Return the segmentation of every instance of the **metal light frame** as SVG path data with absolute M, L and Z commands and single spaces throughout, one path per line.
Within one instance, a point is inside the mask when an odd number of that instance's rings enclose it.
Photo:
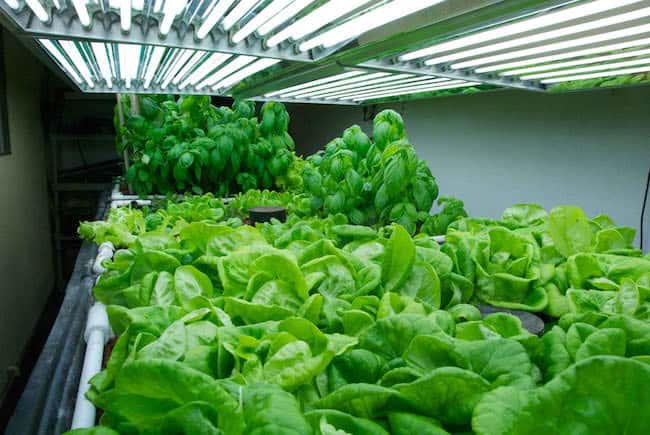
M 170 48 L 179 48 L 283 60 L 269 68 L 224 88 L 208 90 L 157 86 L 144 87 L 137 81 L 128 87 L 118 80 L 111 88 L 100 80 L 92 86 L 80 86 L 84 92 L 128 92 L 216 94 L 263 100 L 268 93 L 354 68 L 363 70 L 413 74 L 425 77 L 442 77 L 482 84 L 478 89 L 511 88 L 539 92 L 548 92 L 543 80 L 501 71 L 485 71 L 473 67 L 458 68 L 453 61 L 428 66 L 426 57 L 404 60 L 403 55 L 428 46 L 458 40 L 493 29 L 507 28 L 509 25 L 600 0 L 450 0 L 426 7 L 421 11 L 398 19 L 327 48 L 316 46 L 304 51 L 299 51 L 298 46 L 307 39 L 326 32 L 385 5 L 389 0 L 363 0 L 353 3 L 343 15 L 295 40 L 290 38 L 276 45 L 268 46 L 270 33 L 264 36 L 254 32 L 235 43 L 232 36 L 271 4 L 273 0 L 250 1 L 251 8 L 227 31 L 217 25 L 202 38 L 196 37 L 197 28 L 209 13 L 206 8 L 201 18 L 200 8 L 217 4 L 215 0 L 189 0 L 189 7 L 166 22 L 161 10 L 152 11 L 154 0 L 132 0 L 143 2 L 145 9 L 133 11 L 128 29 L 122 28 L 114 0 L 95 0 L 83 26 L 71 0 L 36 0 L 49 7 L 47 20 L 38 19 L 33 11 L 24 5 L 25 0 L 0 0 L 0 14 L 10 18 L 22 34 L 37 38 L 152 45 Z M 650 16 L 650 0 L 607 0 L 611 2 L 626 1 L 630 4 L 612 12 L 594 15 L 594 20 L 643 9 L 641 16 L 612 25 L 622 27 L 629 23 L 637 25 Z M 295 23 L 323 5 L 327 0 L 302 0 L 304 8 L 281 28 Z M 646 58 L 632 55 L 645 47 L 630 47 L 631 55 L 612 56 L 612 65 L 639 65 Z M 364 104 L 315 98 L 287 98 L 291 102 L 334 104 Z M 471 49 L 517 39 L 521 34 L 504 38 L 494 38 L 483 43 L 470 44 Z M 611 30 L 611 26 L 599 28 L 595 23 L 587 35 Z M 585 63 L 586 71 L 598 71 L 599 62 Z M 400 98 L 429 97 L 430 93 L 400 96 Z M 164 8 L 168 0 L 155 0 Z M 169 32 L 160 32 L 160 26 L 168 26 Z M 577 32 L 569 38 L 580 37 L 584 34 Z M 21 6 L 16 9 L 9 7 L 8 3 Z M 578 24 L 590 21 L 578 19 Z M 563 27 L 547 25 L 550 29 Z M 523 33 L 527 37 L 536 32 Z M 236 6 L 240 4 L 224 0 Z M 574 24 L 568 19 L 568 27 Z

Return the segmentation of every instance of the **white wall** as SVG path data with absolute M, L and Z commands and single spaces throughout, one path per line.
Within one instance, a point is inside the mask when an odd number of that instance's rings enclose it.
M 11 155 L 0 156 L 0 400 L 2 400 L 7 382 L 7 367 L 17 364 L 54 284 L 54 280 L 48 212 L 47 184 L 45 165 L 45 149 L 42 132 L 41 109 L 41 89 L 43 66 L 9 33 L 4 30 L 4 56 L 6 75 L 8 121 L 11 147 Z
M 576 204 L 590 214 L 607 213 L 618 223 L 638 228 L 645 178 L 650 166 L 650 86 L 560 95 L 547 95 L 514 91 L 506 91 L 414 101 L 392 106 L 403 115 L 410 140 L 421 158 L 426 159 L 439 184 L 442 195 L 456 196 L 464 200 L 471 215 L 499 217 L 503 209 L 517 202 L 534 202 L 549 208 L 559 204 Z M 363 123 L 362 109 L 336 106 L 301 106 L 291 106 L 293 134 L 299 150 L 308 153 L 321 147 L 351 124 L 357 123 L 370 133 L 372 128 L 369 122 Z

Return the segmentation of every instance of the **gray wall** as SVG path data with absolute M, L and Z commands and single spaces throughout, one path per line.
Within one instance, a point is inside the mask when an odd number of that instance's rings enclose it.
M 45 161 L 45 150 L 42 132 L 41 109 L 40 104 L 43 67 L 19 41 L 4 30 L 4 59 L 6 67 L 8 120 L 12 154 L 0 157 L 0 401 L 4 394 L 8 379 L 7 368 L 18 362 L 54 284 L 54 279 L 48 213 Z
M 411 143 L 415 146 L 419 156 L 427 161 L 440 186 L 441 194 L 456 196 L 464 200 L 471 215 L 499 217 L 503 209 L 517 202 L 536 202 L 549 209 L 558 204 L 576 204 L 590 214 L 607 213 L 618 223 L 638 228 L 644 183 L 650 164 L 650 87 L 633 88 L 561 95 L 552 95 L 507 91 L 415 101 L 392 106 L 403 115 Z M 301 106 L 291 106 L 293 133 L 300 152 L 310 153 L 320 148 L 349 125 L 356 123 L 371 132 L 371 122 L 364 123 L 362 109 L 337 106 Z

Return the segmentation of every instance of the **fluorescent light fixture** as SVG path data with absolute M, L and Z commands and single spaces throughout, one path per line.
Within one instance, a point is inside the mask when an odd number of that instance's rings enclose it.
M 642 73 L 650 71 L 650 64 L 642 67 L 622 69 L 613 71 L 579 75 L 571 76 L 567 76 L 542 80 L 542 84 L 550 84 L 569 81 L 582 80 L 605 77 L 631 74 Z
M 81 84 L 83 80 L 77 73 L 74 68 L 63 55 L 60 50 L 56 47 L 52 41 L 45 39 L 39 39 L 39 41 L 52 56 L 56 59 L 63 68 L 77 83 Z
M 143 88 L 148 89 L 160 64 L 162 58 L 165 52 L 165 47 L 156 46 L 153 50 L 147 69 L 144 74 L 144 81 Z
M 320 79 L 293 86 L 280 90 L 268 93 L 263 96 L 270 97 L 290 92 L 308 88 L 310 87 L 345 79 L 357 76 L 364 74 L 368 74 L 364 71 L 355 70 Z
M 383 72 L 379 72 L 355 77 L 348 79 L 331 83 L 315 86 L 309 89 L 284 93 L 281 95 L 284 97 L 294 97 L 301 96 L 307 93 L 312 93 L 318 91 L 335 88 L 339 88 L 339 87 L 374 79 L 389 76 L 391 75 L 391 73 Z
M 464 82 L 460 83 L 452 83 L 441 85 L 435 85 L 409 88 L 377 94 L 353 97 L 352 100 L 357 101 L 364 101 L 387 97 L 414 94 L 426 92 L 430 92 L 451 89 L 474 86 L 481 84 L 476 82 Z
M 125 32 L 130 31 L 131 25 L 131 0 L 121 0 L 120 5 L 120 15 L 121 29 Z
M 393 82 L 401 79 L 414 77 L 412 74 L 400 74 L 394 75 L 390 75 L 381 77 L 369 80 L 364 80 L 363 85 L 367 85 L 383 83 L 388 82 Z M 324 89 L 326 90 L 313 91 L 309 91 L 305 93 L 299 94 L 300 97 L 311 97 L 318 96 L 324 94 L 331 93 L 331 89 Z M 336 87 L 336 91 L 347 90 L 357 88 L 359 87 L 359 83 L 350 83 L 352 84 L 340 85 Z
M 232 4 L 235 0 L 217 0 L 217 2 L 209 13 L 207 17 L 200 26 L 198 30 L 196 35 L 198 39 L 203 39 L 213 28 Z
M 64 50 L 73 63 L 76 68 L 81 74 L 84 79 L 90 88 L 94 88 L 94 82 L 91 75 L 90 71 L 85 61 L 82 57 L 77 47 L 73 41 L 63 40 L 58 43 Z
M 163 4 L 165 0 L 155 0 L 153 11 L 155 13 L 159 13 L 161 12 L 163 8 Z M 153 0 L 149 0 L 150 3 Z
M 168 69 L 166 73 L 164 78 L 161 83 L 161 88 L 165 89 L 183 66 L 194 52 L 188 49 L 184 49 L 177 57 Z
M 114 44 L 107 44 L 106 47 L 107 53 L 108 55 L 109 65 L 111 69 L 111 77 L 116 78 L 120 77 L 119 76 L 118 71 L 118 64 L 119 62 L 115 60 L 116 51 L 117 49 Z
M 533 65 L 584 56 L 609 52 L 634 47 L 642 46 L 650 43 L 650 38 L 644 38 L 635 40 L 627 41 L 620 43 L 605 45 L 592 48 L 556 54 L 535 58 L 482 67 L 475 70 L 476 73 L 483 73 L 503 70 L 525 66 Z
M 101 73 L 107 84 L 107 87 L 112 87 L 112 77 L 108 55 L 106 49 L 106 44 L 99 42 L 91 42 L 91 47 L 95 58 L 98 64 Z
M 315 47 L 322 45 L 327 48 L 331 47 L 337 44 L 360 35 L 368 31 L 376 28 L 442 2 L 443 0 L 395 0 L 377 7 L 323 33 L 299 45 L 299 50 L 303 52 Z
M 418 84 L 395 85 L 388 89 L 376 91 L 353 92 L 349 93 L 350 95 L 361 96 L 372 95 L 380 93 L 391 92 L 399 90 L 420 88 L 425 87 L 429 88 L 431 87 L 435 87 L 466 83 L 466 80 L 449 80 L 445 81 L 437 81 L 432 83 Z
M 120 64 L 120 69 L 121 77 L 125 82 L 125 86 L 128 90 L 131 86 L 132 82 L 137 76 L 137 71 L 140 59 L 140 45 L 124 44 L 118 44 L 118 56 Z
M 257 4 L 260 0 L 240 0 L 229 14 L 224 17 L 223 24 L 225 30 L 229 30 L 236 23 Z
M 475 57 L 483 54 L 501 51 L 511 48 L 528 45 L 589 31 L 619 24 L 639 19 L 650 16 L 650 7 L 646 7 L 638 10 L 597 20 L 566 27 L 525 37 L 513 39 L 500 43 L 490 44 L 473 49 L 454 53 L 436 58 L 428 59 L 425 63 L 428 65 L 440 64 L 465 58 Z
M 444 42 L 408 53 L 400 57 L 400 61 L 408 61 L 477 44 L 483 44 L 490 41 L 562 23 L 642 1 L 643 0 L 600 0 L 570 8 L 564 8 L 560 10 L 510 24 L 500 25 L 494 28 Z
M 228 54 L 218 53 L 214 53 L 207 59 L 187 77 L 180 86 L 180 88 L 185 88 L 188 84 L 193 86 L 203 79 L 215 69 L 229 59 L 232 55 Z
M 391 82 L 358 87 L 353 90 L 346 90 L 340 91 L 334 90 L 328 93 L 327 94 L 326 99 L 331 99 L 342 96 L 353 94 L 358 94 L 362 92 L 375 91 L 388 89 L 398 85 L 413 85 L 425 83 L 436 83 L 447 80 L 449 79 L 440 79 L 429 77 L 418 76 L 413 78 L 396 80 Z
M 240 55 L 233 59 L 209 77 L 205 79 L 200 83 L 198 84 L 196 88 L 199 89 L 206 87 L 211 86 L 220 81 L 231 74 L 244 67 L 252 62 L 258 58 L 252 56 Z
M 185 50 L 181 49 L 173 48 L 167 49 L 167 51 L 161 61 L 161 64 L 158 71 L 155 72 L 154 79 L 159 85 L 164 81 L 172 67 Z
M 19 4 L 17 0 L 5 0 L 5 3 L 12 9 L 17 10 L 19 6 Z
M 391 90 L 398 86 L 406 85 L 410 86 L 436 84 L 440 84 L 450 82 L 450 79 L 444 78 L 424 77 L 420 76 L 420 77 L 388 83 L 359 88 L 354 90 L 349 90 L 341 92 L 333 92 L 324 97 L 324 99 L 344 99 L 353 96 L 368 93 L 381 92 Z
M 307 35 L 315 32 L 329 23 L 343 16 L 361 6 L 370 2 L 370 0 L 332 0 L 327 2 L 304 17 L 298 20 L 278 33 L 272 36 L 267 42 L 267 46 L 273 47 L 289 38 L 297 40 Z
M 545 71 L 562 69 L 575 66 L 606 62 L 631 57 L 650 55 L 650 49 L 643 49 L 641 50 L 635 50 L 617 54 L 603 56 L 599 56 L 590 58 L 564 62 L 555 63 L 518 69 L 510 70 L 502 73 L 499 75 L 508 76 L 517 76 Z
M 171 83 L 177 85 L 181 80 L 194 66 L 198 64 L 203 56 L 206 55 L 206 51 L 196 51 L 179 71 L 172 80 Z
M 570 40 L 532 48 L 509 52 L 462 62 L 452 65 L 452 69 L 460 69 L 507 60 L 549 52 L 556 51 L 585 45 L 594 44 L 611 40 L 628 37 L 650 32 L 650 23 L 623 29 Z
M 181 13 L 185 8 L 187 4 L 187 0 L 176 0 L 174 1 L 165 1 L 163 12 L 163 18 L 160 24 L 159 32 L 163 35 L 167 35 L 171 29 L 173 22 L 177 15 Z
M 644 59 L 639 59 L 630 61 L 618 62 L 579 68 L 569 69 L 560 71 L 546 72 L 528 75 L 519 78 L 522 80 L 535 80 L 543 78 L 562 76 L 608 70 L 625 68 L 635 66 L 650 64 L 650 58 L 646 58 Z
M 80 22 L 83 26 L 87 27 L 90 25 L 91 21 L 88 11 L 86 7 L 86 0 L 71 0 Z
M 258 32 L 260 35 L 265 36 L 273 30 L 295 16 L 301 11 L 314 2 L 316 0 L 294 0 L 291 4 L 286 7 L 280 12 L 274 16 L 261 26 L 259 27 Z
M 43 22 L 48 22 L 49 16 L 47 12 L 39 0 L 25 0 L 25 2 L 39 20 Z
M 251 19 L 238 31 L 233 35 L 232 39 L 234 43 L 239 43 L 252 33 L 272 17 L 289 5 L 293 0 L 274 0 L 268 6 L 258 13 Z
M 225 79 L 221 82 L 216 84 L 212 89 L 214 90 L 222 88 L 229 88 L 254 74 L 270 67 L 280 62 L 280 59 L 264 58 L 266 59 L 260 59 Z

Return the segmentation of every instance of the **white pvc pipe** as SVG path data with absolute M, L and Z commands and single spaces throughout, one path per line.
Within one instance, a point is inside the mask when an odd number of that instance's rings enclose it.
M 119 184 L 116 184 L 113 189 L 111 195 L 111 201 L 118 203 L 117 207 L 122 206 L 125 202 L 128 206 L 132 201 L 150 201 L 154 199 L 164 199 L 168 197 L 164 195 L 148 195 L 142 198 L 137 195 L 126 195 L 121 193 L 119 186 Z M 235 199 L 232 197 L 227 197 L 222 199 L 225 204 L 226 204 Z M 143 205 L 149 205 L 148 203 Z
M 102 369 L 104 347 L 112 333 L 108 320 L 105 306 L 101 303 L 97 303 L 90 308 L 84 336 L 87 344 L 83 366 L 75 406 L 71 429 L 84 428 L 95 426 L 96 414 L 96 407 L 84 396 L 89 388 L 89 380 Z
M 98 253 L 92 268 L 93 272 L 97 274 L 101 274 L 106 270 L 102 264 L 105 260 L 112 258 L 115 250 L 114 245 L 108 241 L 101 244 L 98 249 Z
M 115 200 L 111 201 L 111 208 L 117 208 L 132 205 L 134 202 L 136 205 L 143 206 L 147 206 L 151 205 L 151 200 L 144 200 L 138 199 L 136 200 Z

